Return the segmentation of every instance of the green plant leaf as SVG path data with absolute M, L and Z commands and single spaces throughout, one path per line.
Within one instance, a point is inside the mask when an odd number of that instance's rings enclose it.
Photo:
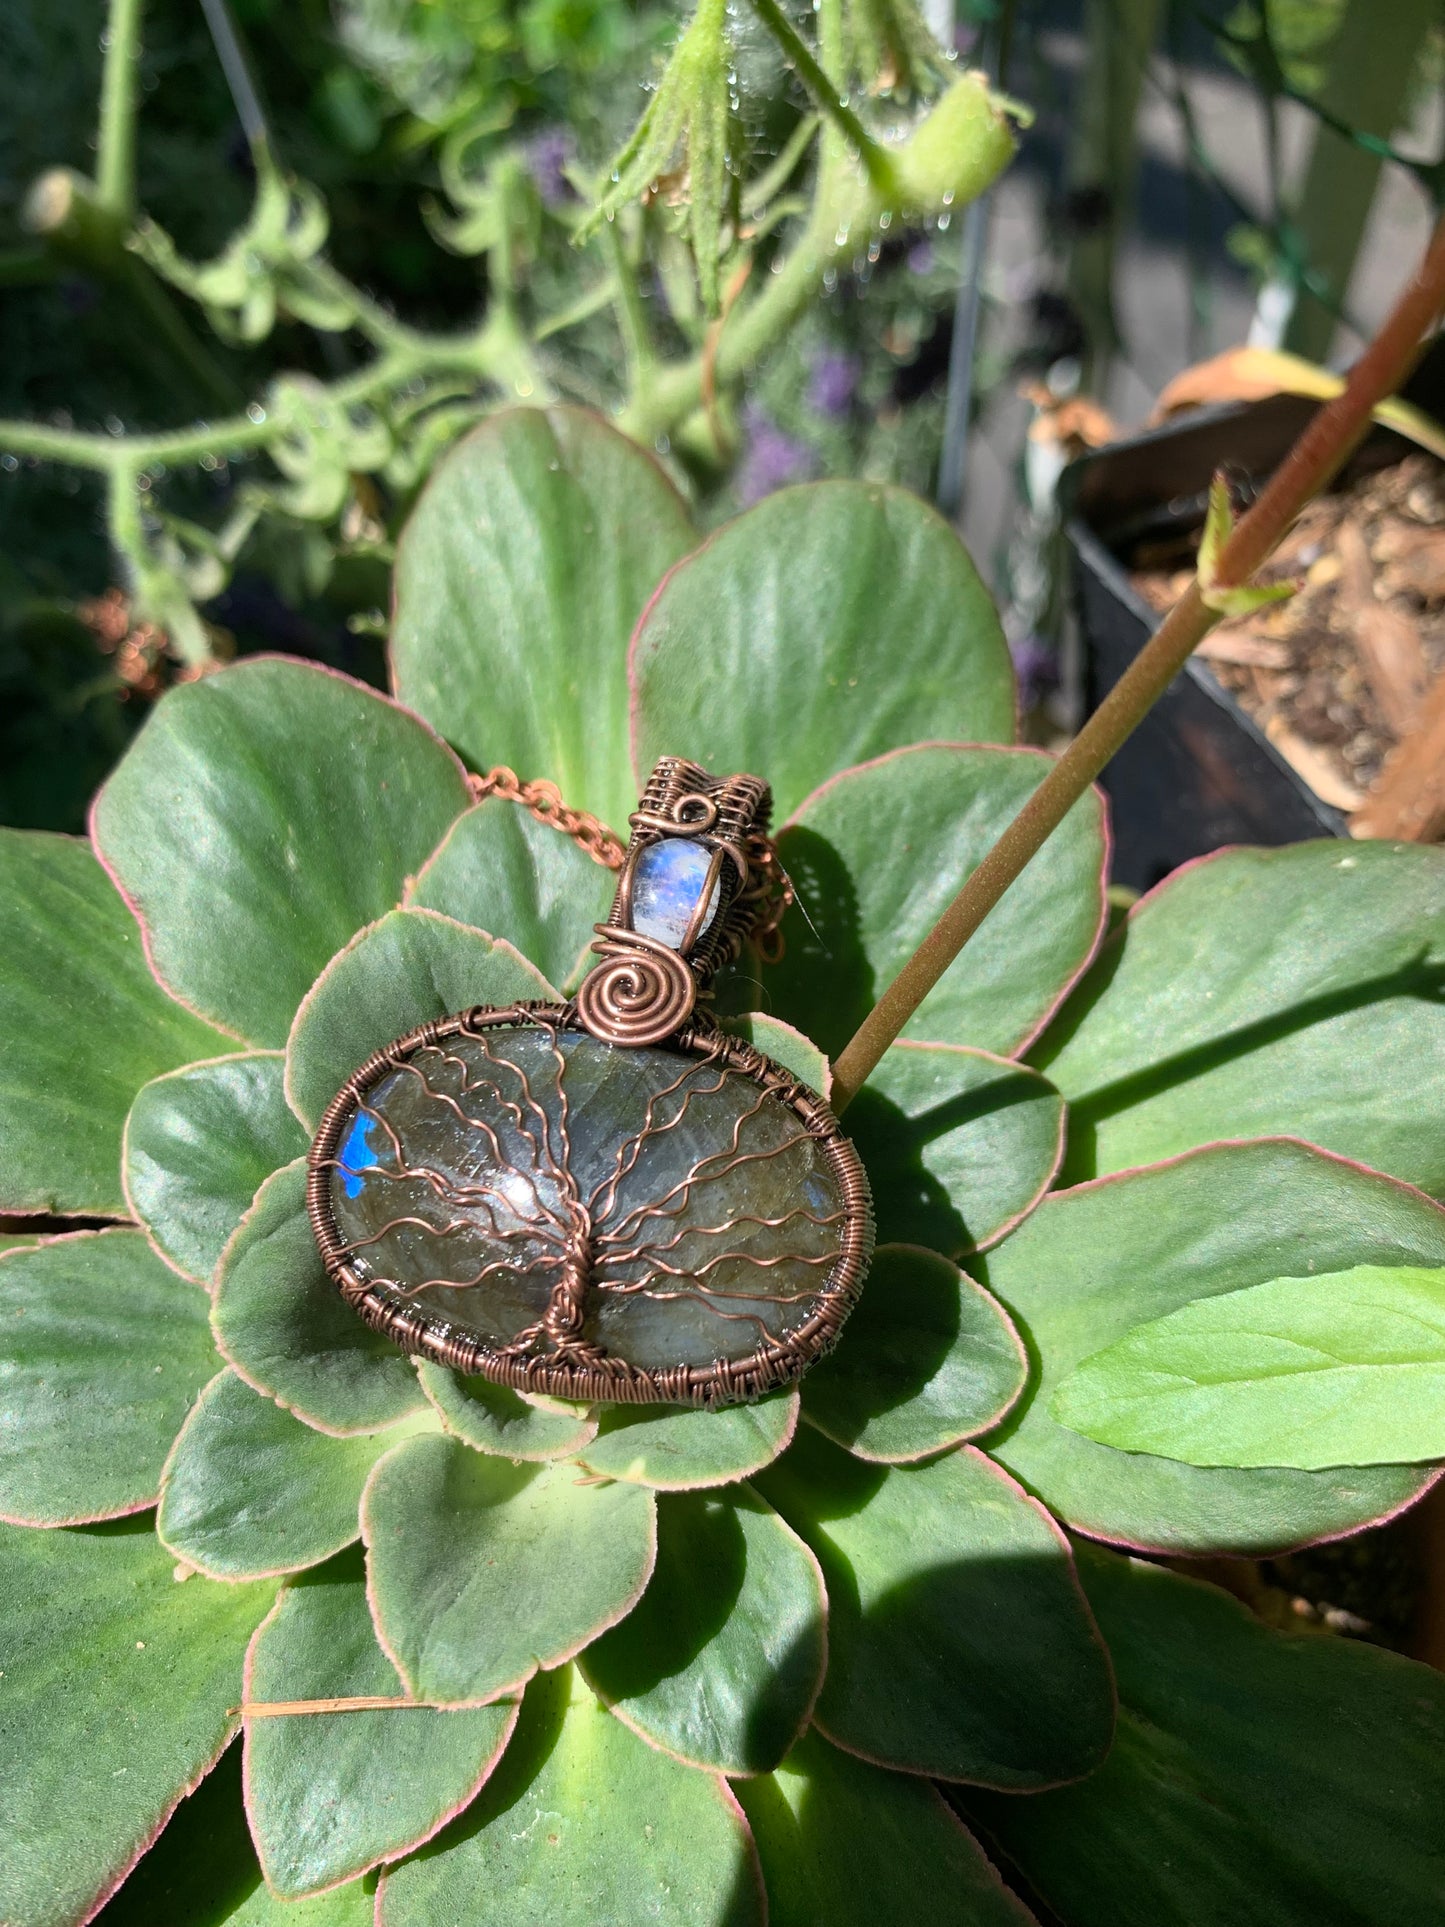
M 411 1691 L 425 1698 L 483 1701 L 520 1687 L 539 1667 L 557 1666 L 623 1617 L 640 1597 L 656 1557 L 655 1501 L 650 1493 L 621 1483 L 590 1487 L 574 1464 L 518 1465 L 477 1453 L 451 1438 L 419 1438 L 397 1448 L 377 1463 L 363 1496 L 361 1514 L 374 1616 L 384 1647 Z
M 1026 1791 L 1091 1771 L 1108 1747 L 1114 1717 L 1109 1664 L 1080 1589 L 1067 1543 L 1046 1512 L 982 1454 L 967 1445 L 920 1467 L 867 1466 L 805 1427 L 792 1450 L 759 1480 L 760 1488 L 819 1555 L 829 1598 L 829 1668 L 814 1720 L 829 1739 L 875 1763 L 936 1777 Z
M 769 1899 L 769 1927 L 1018 1927 L 1035 1927 L 1033 1916 L 1002 1884 L 977 1843 L 932 1786 L 916 1777 L 888 1772 L 833 1747 L 815 1731 L 806 1734 L 774 1774 L 738 1781 L 735 1790 L 756 1839 Z
M 1015 1316 L 1036 1361 L 1034 1381 L 989 1448 L 1066 1522 L 1085 1532 L 1134 1547 L 1177 1553 L 1266 1553 L 1349 1532 L 1397 1511 L 1419 1494 L 1429 1475 L 1405 1466 L 1330 1471 L 1203 1469 L 1099 1445 L 1059 1426 L 1049 1409 L 1057 1387 L 1081 1360 L 1107 1347 L 1132 1328 L 1199 1298 L 1240 1290 L 1285 1273 L 1334 1272 L 1359 1264 L 1445 1264 L 1445 1213 L 1404 1186 L 1289 1141 L 1210 1147 L 1177 1161 L 1051 1196 L 1006 1242 L 972 1267 Z
M 166 693 L 96 800 L 94 826 L 99 853 L 139 916 L 155 970 L 174 994 L 252 1045 L 282 1047 L 297 1005 L 322 967 L 357 931 L 399 903 L 406 877 L 420 866 L 471 798 L 457 760 L 416 718 L 373 691 L 314 665 L 256 658 Z
M 579 1663 L 586 1679 L 619 1717 L 648 1740 L 693 1765 L 741 1774 L 767 1771 L 779 1763 L 806 1724 L 822 1683 L 826 1659 L 826 1597 L 818 1561 L 778 1515 L 745 1487 L 725 1493 L 674 1494 L 658 1501 L 658 1562 L 641 1601 L 625 1619 L 589 1647 Z
M 216 1366 L 204 1294 L 162 1262 L 137 1229 L 120 1228 L 71 1234 L 7 1253 L 0 1262 L 0 1517 L 17 1525 L 66 1525 L 121 1516 L 154 1505 L 166 1454 L 190 1406 Z
M 264 1885 L 248 1829 L 241 1784 L 241 1748 L 232 1746 L 194 1792 L 179 1804 L 157 1842 L 94 1921 L 94 1927 L 373 1927 L 374 1902 L 365 1882 L 356 1880 L 321 1897 L 298 1903 L 281 1900 Z
M 998 1303 L 943 1256 L 919 1247 L 895 1244 L 878 1248 L 862 1295 L 845 1326 L 837 1348 L 810 1371 L 802 1385 L 803 1414 L 810 1424 L 860 1458 L 894 1463 L 918 1459 L 982 1433 L 998 1423 L 1021 1393 L 1027 1378 L 1027 1355 L 1019 1336 Z
M 1324 1467 L 1399 1463 L 1445 1458 L 1445 1270 L 1366 1265 L 1331 1274 L 1282 1279 L 1195 1302 L 1130 1331 L 1123 1339 L 1083 1362 L 1059 1387 L 1053 1413 L 1068 1428 L 1129 1451 L 1159 1454 L 1197 1465 Z
M 447 1711 L 422 1708 L 253 1716 L 245 1719 L 245 1792 L 259 1857 L 269 1884 L 286 1900 L 316 1893 L 417 1848 L 471 1801 L 499 1760 L 516 1723 L 517 1701 L 505 1701 L 483 1708 Z M 360 1557 L 349 1557 L 285 1589 L 252 1640 L 246 1663 L 245 1704 L 373 1697 L 404 1698 L 401 1680 L 375 1640 Z
M 592 1472 L 665 1491 L 681 1491 L 727 1484 L 752 1476 L 785 1449 L 796 1429 L 800 1402 L 795 1388 L 783 1388 L 758 1401 L 711 1411 L 695 1408 L 604 1405 L 598 1410 L 598 1435 L 577 1454 Z
M 750 1833 L 723 1779 L 681 1765 L 648 1745 L 601 1708 L 571 1667 L 538 1676 L 527 1690 L 515 1739 L 476 1802 L 435 1843 L 381 1878 L 376 1927 L 457 1927 L 458 1921 L 509 1927 L 601 1927 L 601 1923 L 656 1923 L 656 1927 L 764 1927 L 766 1905 Z
M 507 1005 L 520 1000 L 558 997 L 549 982 L 508 943 L 428 910 L 396 910 L 363 931 L 329 963 L 298 1008 L 287 1049 L 286 1091 L 293 1108 L 312 1131 L 341 1085 L 375 1051 L 427 1022 L 482 1004 Z
M 274 1170 L 305 1152 L 306 1140 L 284 1097 L 282 1053 L 250 1053 L 189 1065 L 150 1081 L 137 1093 L 125 1125 L 123 1180 L 133 1215 L 145 1225 L 160 1252 L 182 1273 L 199 1281 L 210 1280 L 224 1248 L 260 1186 Z
M 622 829 L 637 799 L 628 756 L 627 638 L 658 580 L 695 542 L 684 504 L 653 459 L 597 416 L 574 408 L 499 412 L 468 437 L 440 464 L 407 525 L 398 553 L 392 659 L 396 691 L 481 769 L 508 764 L 523 778 L 554 780 L 568 803 Z
M 447 1433 L 479 1451 L 517 1460 L 545 1460 L 571 1456 L 581 1451 L 596 1436 L 597 1420 L 586 1407 L 542 1406 L 479 1376 L 456 1374 L 425 1358 L 416 1362 L 421 1385 Z
M 1070 1102 L 1069 1181 L 1158 1160 L 1215 1139 L 1290 1133 L 1445 1194 L 1445 1132 L 1421 1123 L 1445 1115 L 1445 850 L 1421 845 L 1329 841 L 1269 850 L 1230 850 L 1180 872 L 1137 905 L 1033 1055 Z
M 6 1213 L 126 1215 L 120 1168 L 121 1133 L 135 1089 L 161 1071 L 227 1047 L 227 1039 L 164 995 L 148 968 L 138 927 L 85 842 L 62 836 L 0 829 L 0 1136 L 5 1144 L 0 1200 Z
M 286 1166 L 266 1181 L 228 1246 L 218 1270 L 211 1320 L 219 1349 L 241 1378 L 319 1431 L 337 1435 L 372 1432 L 421 1410 L 426 1402 L 409 1360 L 391 1341 L 367 1326 L 345 1303 L 324 1270 L 305 1207 L 306 1169 L 304 1158 Z
M 228 1369 L 207 1385 L 177 1438 L 165 1466 L 157 1528 L 163 1545 L 214 1580 L 272 1578 L 319 1563 L 360 1537 L 358 1509 L 365 1481 L 376 1460 L 403 1438 L 436 1425 L 429 1413 L 414 1416 L 378 1433 L 335 1439 L 311 1428 L 250 1387 Z
M 869 1175 L 880 1239 L 926 1245 L 955 1257 L 998 1241 L 1035 1207 L 1053 1179 L 1065 1149 L 1064 1103 L 1053 1087 L 1022 1066 L 968 1047 L 903 1041 L 890 1048 L 848 1109 L 846 1125 Z
M 606 920 L 615 894 L 616 874 L 589 858 L 572 838 L 539 821 L 516 802 L 491 797 L 459 818 L 408 889 L 406 907 L 429 909 L 507 940 L 552 982 L 567 988 L 593 960 L 589 954 L 596 923 Z
M 1225 1593 L 1158 1568 L 1081 1547 L 1079 1567 L 1115 1662 L 1121 1701 L 1118 1739 L 1106 1763 L 1086 1782 L 1025 1801 L 970 1795 L 969 1804 L 1042 1898 L 1074 1927 L 1238 1927 L 1247 1920 L 1277 1927 L 1433 1927 L 1439 1918 L 1441 1883 L 1440 1814 L 1445 1805 L 1445 1685 L 1437 1672 L 1358 1641 L 1269 1631 Z
M 742 1037 L 822 1095 L 827 1095 L 831 1074 L 826 1056 L 807 1036 L 793 1026 L 758 1012 L 748 1012 L 727 1019 L 721 1027 Z
M 217 1587 L 198 1579 L 177 1585 L 171 1557 L 157 1542 L 147 1520 L 49 1532 L 0 1527 L 0 1599 L 4 1600 L 5 1656 L 0 1708 L 0 1779 L 6 1787 L 6 1816 L 0 1835 L 0 1917 L 15 1927 L 65 1927 L 89 1917 L 156 1837 L 176 1803 L 211 1766 L 234 1732 L 245 1644 L 272 1600 L 271 1586 Z
M 786 954 L 765 979 L 770 1006 L 835 1056 L 1041 780 L 1050 762 L 1043 752 L 923 744 L 845 772 L 809 797 L 778 838 L 781 858 L 800 899 L 784 919 Z M 1105 834 L 1101 799 L 1092 789 L 1079 801 L 909 1022 L 906 1036 L 1014 1054 L 1034 1036 L 1087 963 L 1103 926 Z
M 640 781 L 660 755 L 682 755 L 714 771 L 753 770 L 771 783 L 778 819 L 790 816 L 817 786 L 843 768 L 922 739 L 1010 742 L 1014 732 L 1014 677 L 996 610 L 966 551 L 941 517 L 911 492 L 879 485 L 834 480 L 780 491 L 725 526 L 669 577 L 643 617 L 632 645 L 633 761 Z

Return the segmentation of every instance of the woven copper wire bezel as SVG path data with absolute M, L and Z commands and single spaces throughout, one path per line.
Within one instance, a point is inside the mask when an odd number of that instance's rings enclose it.
M 859 1156 L 823 1098 L 789 1071 L 744 1040 L 701 1024 L 690 1024 L 659 1047 L 737 1071 L 775 1094 L 822 1146 L 840 1192 L 845 1214 L 839 1254 L 818 1292 L 818 1306 L 797 1329 L 735 1360 L 649 1371 L 614 1358 L 600 1364 L 502 1356 L 484 1340 L 424 1307 L 391 1299 L 382 1283 L 364 1279 L 347 1262 L 331 1209 L 332 1166 L 345 1114 L 371 1083 L 416 1049 L 458 1035 L 489 1029 L 545 1026 L 587 1037 L 571 1003 L 521 1003 L 505 1007 L 481 1007 L 422 1026 L 377 1052 L 354 1072 L 327 1107 L 308 1154 L 307 1209 L 326 1271 L 348 1304 L 367 1323 L 407 1351 L 512 1389 L 584 1401 L 713 1406 L 749 1400 L 796 1379 L 833 1346 L 864 1282 L 875 1242 L 871 1195 Z

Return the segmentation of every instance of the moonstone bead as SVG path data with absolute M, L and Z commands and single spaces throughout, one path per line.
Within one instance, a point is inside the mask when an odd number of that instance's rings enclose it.
M 691 839 L 669 837 L 640 850 L 634 871 L 631 898 L 631 926 L 639 933 L 680 949 L 705 883 L 712 856 L 710 848 Z M 702 928 L 706 928 L 717 911 L 721 880 L 713 884 Z
M 461 1328 L 502 1347 L 537 1325 L 563 1272 L 563 1245 L 569 1236 L 587 1255 L 583 1341 L 647 1370 L 741 1358 L 806 1321 L 841 1249 L 844 1201 L 823 1149 L 787 1105 L 745 1075 L 662 1048 L 618 1049 L 580 1033 L 539 1028 L 494 1030 L 416 1049 L 404 1066 L 383 1076 L 341 1129 L 331 1185 L 331 1208 L 351 1263 Z

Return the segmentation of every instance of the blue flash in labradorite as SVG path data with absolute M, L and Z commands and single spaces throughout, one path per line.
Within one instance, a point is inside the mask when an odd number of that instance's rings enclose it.
M 358 1112 L 337 1155 L 337 1167 L 345 1194 L 350 1199 L 356 1199 L 362 1191 L 367 1168 L 375 1166 L 377 1159 L 369 1140 L 375 1120 L 368 1113 Z
M 639 851 L 633 875 L 631 899 L 631 925 L 640 934 L 663 942 L 679 950 L 703 890 L 712 857 L 710 848 L 691 839 L 668 837 Z M 714 882 L 702 928 L 706 928 L 717 911 L 721 882 Z

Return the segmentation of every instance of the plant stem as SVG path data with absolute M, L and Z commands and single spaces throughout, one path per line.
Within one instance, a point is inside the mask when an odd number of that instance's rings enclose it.
M 96 186 L 99 204 L 128 224 L 134 216 L 136 196 L 135 146 L 137 73 L 140 52 L 143 0 L 111 0 L 106 36 L 98 122 Z
M 891 187 L 887 157 L 840 95 L 804 41 L 789 22 L 775 0 L 752 0 L 753 8 L 778 45 L 821 113 L 831 119 L 846 140 L 856 151 L 870 180 L 885 195 Z
M 844 1109 L 981 923 L 1178 674 L 1218 615 L 1205 602 L 1196 579 L 974 872 L 935 926 L 878 1001 L 834 1065 L 832 1106 Z M 1419 354 L 1422 338 L 1445 308 L 1445 223 L 1441 218 L 1418 271 L 1352 370 L 1344 391 L 1315 415 L 1223 548 L 1215 580 L 1217 591 L 1246 584 L 1268 557 L 1308 501 L 1327 486 L 1369 429 L 1375 407 L 1398 388 Z

